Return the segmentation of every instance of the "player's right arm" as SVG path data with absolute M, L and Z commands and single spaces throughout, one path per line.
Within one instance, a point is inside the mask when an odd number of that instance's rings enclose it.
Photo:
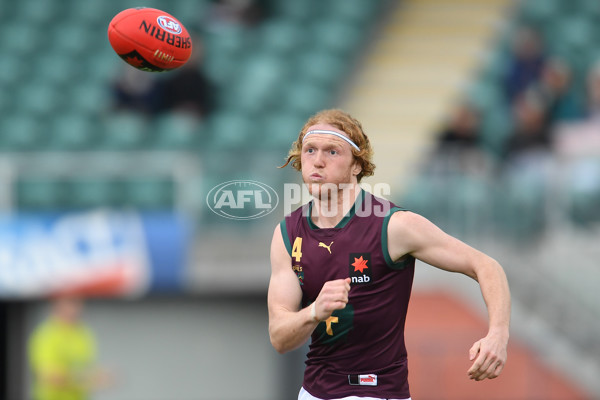
M 269 333 L 272 345 L 281 354 L 298 348 L 308 340 L 317 323 L 311 316 L 309 306 L 301 310 L 302 293 L 298 279 L 291 267 L 291 258 L 285 247 L 280 226 L 276 226 L 272 240 L 270 256 L 271 262 L 271 276 L 268 291 Z
M 345 307 L 348 301 L 348 293 L 350 289 L 349 279 L 326 282 L 315 301 L 315 311 L 316 321 L 311 315 L 311 306 L 301 308 L 302 293 L 298 279 L 291 267 L 291 257 L 286 250 L 280 226 L 276 226 L 271 245 L 271 275 L 268 292 L 269 332 L 271 342 L 274 348 L 280 353 L 284 353 L 296 349 L 306 342 L 319 322 L 328 318 L 335 309 L 341 309 Z

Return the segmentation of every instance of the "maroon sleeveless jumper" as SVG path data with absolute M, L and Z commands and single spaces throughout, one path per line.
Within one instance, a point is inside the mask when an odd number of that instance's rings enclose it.
M 285 217 L 280 226 L 285 245 L 291 257 L 291 267 L 298 276 L 303 295 L 302 304 L 304 308 L 314 302 L 325 282 L 350 277 L 352 281 L 348 305 L 342 310 L 337 310 L 327 321 L 319 323 L 313 333 L 305 369 L 303 387 L 314 396 L 325 399 L 339 398 L 352 395 L 385 398 L 409 398 L 407 355 L 404 339 L 404 328 L 414 273 L 414 258 L 409 256 L 396 263 L 391 260 L 387 246 L 387 227 L 392 213 L 403 210 L 386 200 L 361 190 L 353 207 L 335 228 L 318 228 L 310 219 L 312 202 L 304 205 Z

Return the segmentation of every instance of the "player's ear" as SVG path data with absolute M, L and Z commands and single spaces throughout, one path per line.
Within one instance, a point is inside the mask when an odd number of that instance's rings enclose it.
M 357 160 L 355 160 L 352 167 L 352 175 L 355 176 L 359 175 L 362 171 L 362 168 L 360 164 Z

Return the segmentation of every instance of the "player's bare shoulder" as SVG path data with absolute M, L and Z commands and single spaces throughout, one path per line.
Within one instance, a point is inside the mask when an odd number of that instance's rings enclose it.
M 390 218 L 390 221 L 388 227 L 388 233 L 404 233 L 405 230 L 410 230 L 411 227 L 418 226 L 425 218 L 418 214 L 407 210 L 395 211 Z
M 286 249 L 284 239 L 284 233 L 278 224 L 274 229 L 273 235 L 271 243 L 271 259 L 272 263 L 277 264 L 284 264 L 289 263 L 290 257 Z
M 417 248 L 420 238 L 433 224 L 424 217 L 416 213 L 409 211 L 398 211 L 391 215 L 387 229 L 388 237 L 388 248 L 390 256 L 393 260 L 399 259 L 406 255 L 411 253 Z

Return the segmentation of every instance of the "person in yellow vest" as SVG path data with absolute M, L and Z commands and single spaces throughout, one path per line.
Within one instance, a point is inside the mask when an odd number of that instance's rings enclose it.
M 36 328 L 30 337 L 28 345 L 29 360 L 33 375 L 33 384 L 31 396 L 33 400 L 84 400 L 89 399 L 92 392 L 98 388 L 105 379 L 103 375 L 96 367 L 97 347 L 94 335 L 90 328 L 81 321 L 81 316 L 83 308 L 83 300 L 70 296 L 62 296 L 53 300 L 51 307 L 50 315 Z

